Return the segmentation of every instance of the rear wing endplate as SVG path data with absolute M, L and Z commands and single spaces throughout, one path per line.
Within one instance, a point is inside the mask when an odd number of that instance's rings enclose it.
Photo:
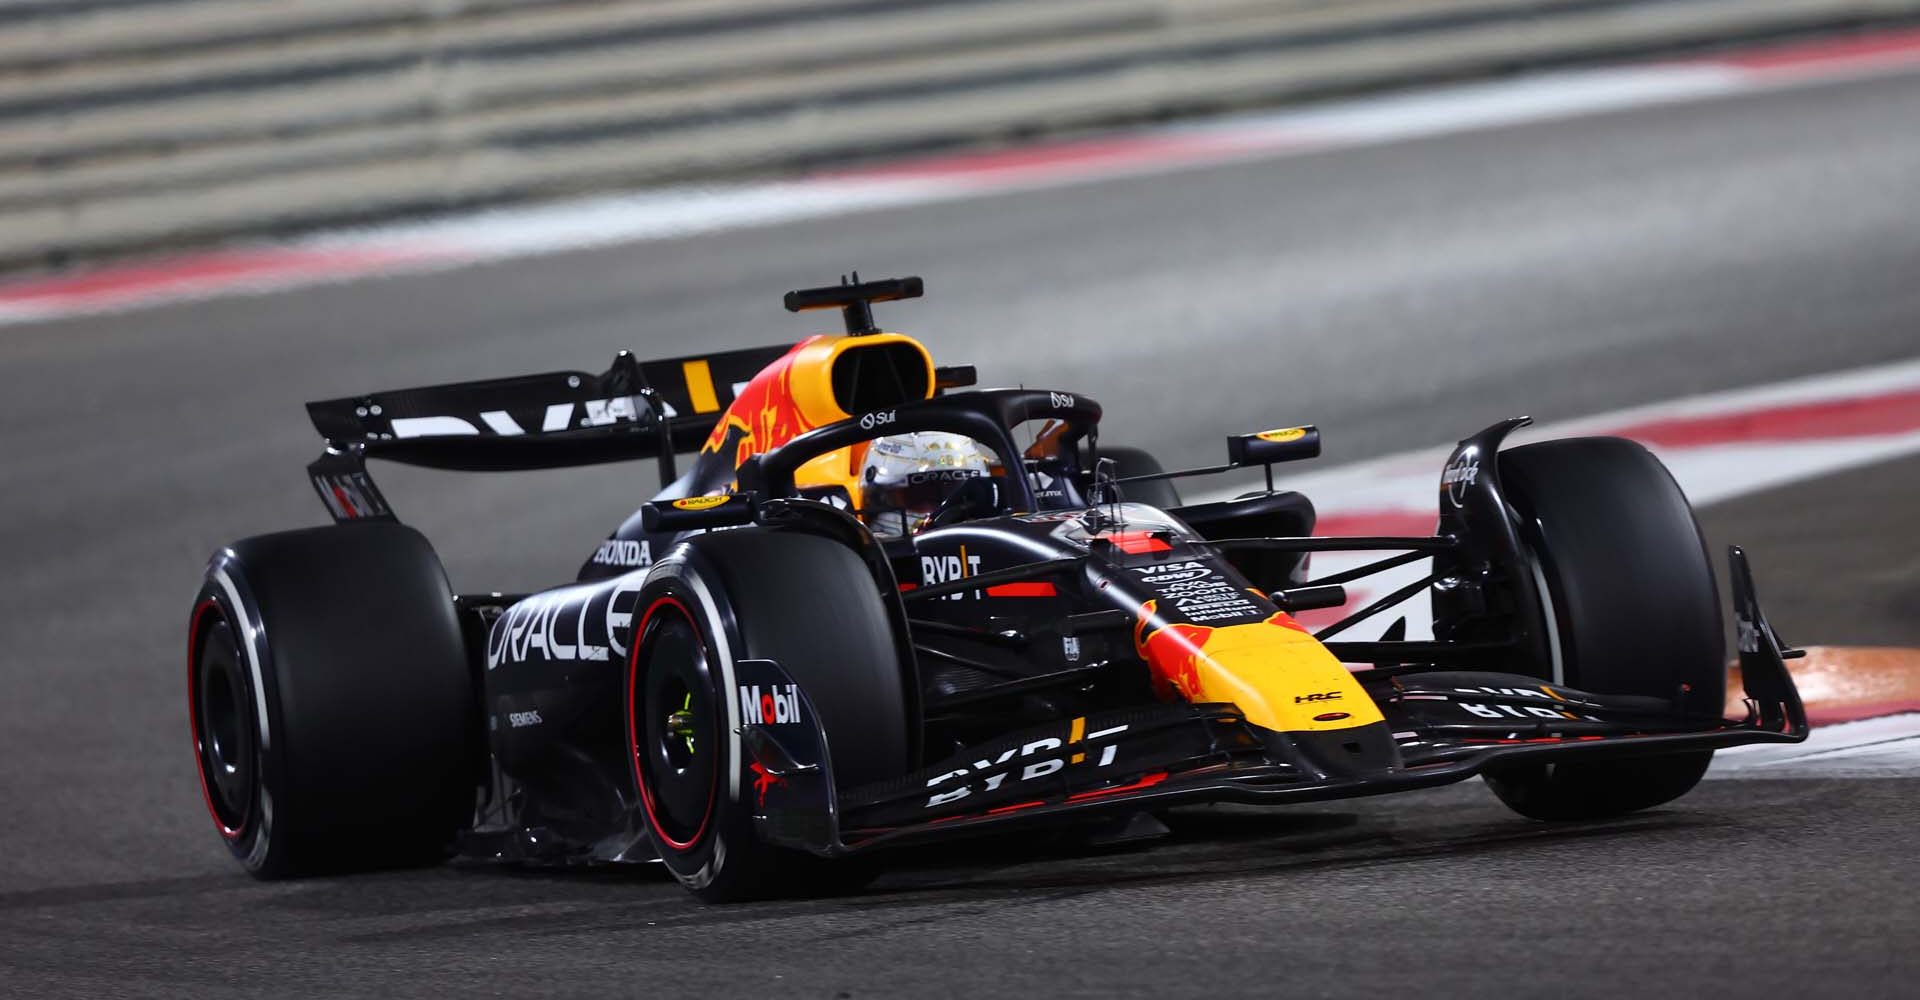
M 373 393 L 306 404 L 313 424 L 327 442 L 326 452 L 308 468 L 315 487 L 337 520 L 390 519 L 393 513 L 364 469 L 367 457 L 457 471 L 513 471 L 547 469 L 650 458 L 659 460 L 663 484 L 677 477 L 675 454 L 697 449 L 712 431 L 740 386 L 791 349 L 789 344 L 654 361 L 639 361 L 623 350 L 605 373 L 558 372 Z

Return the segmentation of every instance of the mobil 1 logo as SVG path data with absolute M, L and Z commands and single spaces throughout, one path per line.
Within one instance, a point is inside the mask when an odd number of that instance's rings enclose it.
M 742 718 L 749 722 L 768 726 L 804 723 L 805 719 L 796 683 L 780 684 L 740 684 L 737 689 Z

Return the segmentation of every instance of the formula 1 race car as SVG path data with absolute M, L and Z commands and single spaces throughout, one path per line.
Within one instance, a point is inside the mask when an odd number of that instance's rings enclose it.
M 858 282 L 788 293 L 788 310 L 842 309 L 847 331 L 779 347 L 643 362 L 623 352 L 606 373 L 566 372 L 380 393 L 308 404 L 327 449 L 308 472 L 337 524 L 243 539 L 215 553 L 188 625 L 188 704 L 204 799 L 224 840 L 249 871 L 265 878 L 462 858 L 527 863 L 659 862 L 703 900 L 832 891 L 862 882 L 888 847 L 1036 825 L 1156 825 L 1155 812 L 1181 803 L 1290 803 L 1425 788 L 1481 775 L 1505 804 L 1536 820 L 1592 820 L 1662 804 L 1692 789 L 1720 746 L 1804 740 L 1809 724 L 1739 549 L 1729 550 L 1745 718 L 1725 718 L 1726 662 L 1715 577 L 1686 497 L 1653 455 L 1626 439 L 1571 438 L 1499 450 L 1520 417 L 1465 437 L 1437 476 L 1436 530 L 1418 537 L 1316 537 L 1310 500 L 1273 486 L 1273 465 L 1318 455 L 1320 432 L 1305 425 L 1228 438 L 1226 465 L 1169 473 L 1142 451 L 1099 445 L 1100 404 L 1075 391 L 976 388 L 972 367 L 936 367 L 921 342 L 874 328 L 871 303 L 920 296 L 919 278 Z M 575 581 L 533 594 L 454 593 L 430 543 L 400 522 L 365 468 L 368 457 L 454 470 L 524 470 L 651 458 L 668 486 L 587 553 Z M 1344 606 L 1354 580 L 1420 563 L 1422 577 L 1313 632 L 1295 614 Z M 1267 487 L 1224 502 L 1181 503 L 1178 478 L 1265 467 Z M 1433 602 L 1433 639 L 1407 639 L 1403 619 L 1369 642 L 1336 636 L 1424 592 Z M 1311 552 L 1380 551 L 1369 566 L 1312 579 Z

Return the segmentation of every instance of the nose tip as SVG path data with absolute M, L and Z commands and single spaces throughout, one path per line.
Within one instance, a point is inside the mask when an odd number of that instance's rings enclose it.
M 1290 765 L 1321 780 L 1336 780 L 1366 777 L 1399 770 L 1403 763 L 1387 723 L 1380 722 L 1348 729 L 1261 734 L 1267 743 L 1269 760 Z

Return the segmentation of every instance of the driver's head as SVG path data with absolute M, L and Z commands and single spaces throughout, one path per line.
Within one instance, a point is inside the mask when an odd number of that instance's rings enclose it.
M 916 532 L 938 508 L 968 480 L 990 475 L 990 458 L 972 438 L 947 432 L 921 431 L 875 439 L 869 447 L 861 476 L 860 513 L 876 536 L 899 537 Z

